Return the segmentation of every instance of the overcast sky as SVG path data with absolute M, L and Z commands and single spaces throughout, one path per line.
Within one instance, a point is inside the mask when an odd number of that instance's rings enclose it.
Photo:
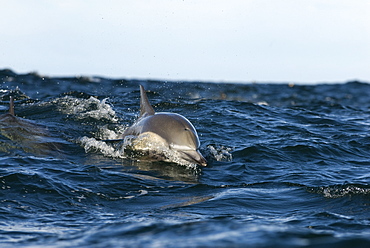
M 370 82 L 370 1 L 366 0 L 226 0 L 106 0 L 102 1 L 68 0 L 0 0 L 1 11 L 0 20 L 0 68 L 9 68 L 19 73 L 35 71 L 43 75 L 54 76 L 73 76 L 77 75 L 122 78 L 248 82 L 294 82 L 307 83 L 330 82 L 342 82 L 355 79 Z

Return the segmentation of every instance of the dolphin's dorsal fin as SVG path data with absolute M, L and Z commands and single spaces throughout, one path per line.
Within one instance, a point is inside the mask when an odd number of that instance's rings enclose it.
M 9 110 L 9 114 L 10 114 L 14 116 L 15 115 L 14 110 L 14 100 L 13 96 L 10 96 Z
M 155 113 L 155 112 L 148 99 L 144 88 L 141 84 L 140 87 L 140 94 L 141 98 L 140 105 L 140 117 L 144 116 L 145 115 L 154 115 Z

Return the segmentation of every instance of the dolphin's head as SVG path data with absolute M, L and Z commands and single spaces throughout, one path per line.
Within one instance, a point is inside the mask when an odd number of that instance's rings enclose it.
M 142 132 L 151 132 L 155 133 L 163 138 L 169 146 L 169 148 L 176 151 L 179 155 L 181 159 L 203 166 L 208 165 L 206 160 L 199 151 L 200 142 L 196 131 L 193 125 L 184 117 L 178 114 L 172 113 L 157 113 L 153 115 L 148 117 L 143 128 Z

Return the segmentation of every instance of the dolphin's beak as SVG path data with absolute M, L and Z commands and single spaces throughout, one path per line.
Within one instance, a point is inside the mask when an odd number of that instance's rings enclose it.
M 195 150 L 189 150 L 187 151 L 180 151 L 182 158 L 190 162 L 194 162 L 202 166 L 207 166 L 207 161 L 202 155 L 199 151 Z

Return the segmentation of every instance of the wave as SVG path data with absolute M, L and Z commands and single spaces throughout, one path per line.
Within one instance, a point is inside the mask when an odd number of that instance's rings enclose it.
M 320 187 L 309 187 L 306 189 L 310 192 L 320 194 L 324 196 L 326 198 L 330 198 L 332 199 L 344 197 L 361 196 L 368 197 L 369 202 L 370 200 L 370 187 L 369 185 L 359 184 L 345 184 L 343 185 L 322 186 Z

